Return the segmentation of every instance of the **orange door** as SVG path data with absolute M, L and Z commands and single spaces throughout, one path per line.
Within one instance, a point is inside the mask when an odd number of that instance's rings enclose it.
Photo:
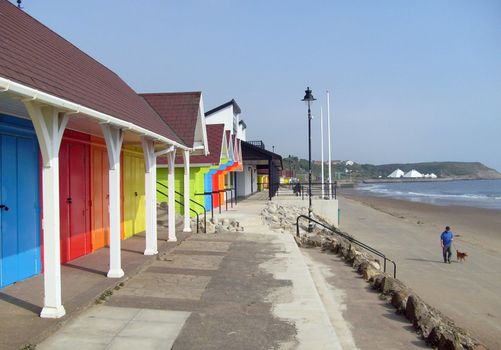
M 91 212 L 92 251 L 102 248 L 109 244 L 109 196 L 108 165 L 108 157 L 107 152 L 104 146 L 96 145 L 91 145 L 91 192 L 92 208 Z

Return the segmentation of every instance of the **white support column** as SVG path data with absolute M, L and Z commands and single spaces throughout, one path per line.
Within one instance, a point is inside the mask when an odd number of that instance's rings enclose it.
M 183 151 L 184 167 L 184 227 L 183 232 L 192 232 L 191 228 L 190 213 L 190 154 L 188 150 Z
M 154 255 L 158 253 L 157 246 L 157 231 L 156 226 L 157 218 L 156 195 L 156 157 L 154 147 L 154 141 L 143 136 L 141 139 L 145 162 L 145 178 L 146 210 L 146 229 L 145 248 L 144 255 Z
M 175 148 L 172 148 L 172 151 L 167 154 L 168 162 L 168 241 L 177 241 L 176 233 L 175 213 L 175 174 L 174 176 L 176 152 Z
M 60 112 L 53 107 L 47 106 L 43 107 L 34 101 L 25 101 L 24 103 L 33 123 L 40 146 L 43 161 L 42 178 L 43 202 L 43 220 L 42 224 L 43 236 L 44 268 L 44 305 L 40 315 L 44 318 L 59 318 L 65 315 L 65 310 L 62 304 L 61 287 L 60 242 L 60 219 L 59 196 L 59 162 L 58 155 L 61 141 L 68 119 L 67 114 Z
M 121 239 L 120 220 L 121 216 L 120 205 L 120 155 L 123 138 L 123 130 L 109 124 L 101 124 L 101 128 L 106 142 L 108 156 L 109 170 L 109 212 L 110 234 L 110 264 L 107 277 L 112 278 L 119 278 L 125 275 L 121 267 Z

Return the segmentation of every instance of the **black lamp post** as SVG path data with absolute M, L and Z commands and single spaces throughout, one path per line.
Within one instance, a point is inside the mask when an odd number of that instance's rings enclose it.
M 305 97 L 301 100 L 307 103 L 308 109 L 308 140 L 309 156 L 308 160 L 309 162 L 309 166 L 308 170 L 309 170 L 308 176 L 309 180 L 308 189 L 309 203 L 308 212 L 308 216 L 311 220 L 312 208 L 312 194 L 311 190 L 312 184 L 311 158 L 311 118 L 312 120 L 311 111 L 311 103 L 316 100 L 313 96 L 311 91 L 308 86 L 306 91 L 305 89 Z M 308 231 L 312 233 L 313 226 L 312 222 L 309 220 Z

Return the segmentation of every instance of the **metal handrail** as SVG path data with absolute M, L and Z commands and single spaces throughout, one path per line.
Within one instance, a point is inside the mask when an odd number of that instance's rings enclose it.
M 318 195 L 322 193 L 320 192 L 323 186 L 326 193 L 327 198 L 328 197 L 329 189 L 331 186 L 333 195 L 333 199 L 337 199 L 337 183 L 335 182 L 327 183 L 329 182 L 312 182 L 312 195 Z M 291 190 L 298 183 L 287 183 L 271 182 L 273 183 L 264 182 L 262 183 L 258 182 L 257 185 L 262 185 L 264 190 L 269 188 L 273 189 L 277 189 L 274 196 L 278 196 L 278 190 L 280 187 L 284 188 L 290 187 Z M 307 184 L 300 183 L 300 194 L 303 200 L 305 196 L 308 197 L 308 189 Z
M 231 195 L 230 201 L 231 203 L 231 208 L 233 208 L 234 194 L 234 188 L 230 187 L 222 189 L 226 192 L 224 193 L 227 193 L 229 191 Z M 226 211 L 228 210 L 227 205 L 227 198 L 226 201 Z M 235 204 L 236 206 L 236 202 L 235 200 Z
M 214 191 L 210 192 L 213 194 L 218 194 L 218 201 L 219 205 L 218 206 L 219 210 L 219 214 L 221 214 L 221 193 L 226 192 L 225 189 L 223 189 Z M 226 212 L 227 210 L 227 202 L 226 204 Z
M 205 192 L 201 193 L 194 193 L 195 196 L 204 195 L 202 196 L 209 195 L 210 195 L 211 205 L 211 221 L 214 222 L 214 212 L 212 192 Z
M 202 209 L 204 213 L 204 233 L 207 233 L 206 228 L 207 221 L 206 208 L 201 204 L 195 201 L 190 198 L 189 200 L 190 202 L 195 204 L 202 208 Z M 157 180 L 157 185 L 160 185 L 167 189 L 168 189 L 168 186 L 158 181 Z M 181 193 L 175 190 L 174 189 L 175 194 L 177 194 L 183 198 L 184 200 L 184 194 Z M 189 209 L 192 211 L 193 211 L 191 208 Z M 183 206 L 184 208 L 184 205 Z
M 305 215 L 299 215 L 296 220 L 296 236 L 299 237 L 299 220 L 302 218 L 306 219 L 310 222 L 314 222 L 319 225 L 323 227 L 331 232 L 336 234 L 355 244 L 384 259 L 384 272 L 386 272 L 387 260 L 393 264 L 393 274 L 395 279 L 397 270 L 396 263 L 392 260 L 388 258 L 381 252 L 359 241 L 354 238 L 336 230 L 330 226 L 327 225 L 309 217 Z
M 194 213 L 195 213 L 197 220 L 197 233 L 199 233 L 199 213 L 192 209 L 192 208 L 188 208 Z M 167 197 L 168 199 L 168 194 L 167 194 L 162 191 L 157 189 L 156 191 L 161 194 Z M 184 208 L 184 204 L 183 203 L 179 201 L 174 198 L 174 201 L 179 204 Z
M 221 214 L 221 193 L 226 192 L 232 189 L 221 189 L 223 190 L 209 191 L 211 192 L 194 193 L 195 196 L 204 196 L 208 195 L 210 196 L 211 204 L 211 210 L 210 208 L 211 214 L 211 219 L 213 223 L 214 221 L 214 212 L 213 195 L 217 193 L 219 200 L 219 207 L 218 205 L 219 210 L 219 214 Z M 227 203 L 226 201 L 226 212 L 227 210 Z M 236 198 L 235 201 L 236 203 Z

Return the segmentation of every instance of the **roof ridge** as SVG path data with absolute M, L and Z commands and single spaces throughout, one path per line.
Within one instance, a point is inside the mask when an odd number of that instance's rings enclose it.
M 189 91 L 181 92 L 177 91 L 179 92 L 157 92 L 141 93 L 137 93 L 141 96 L 145 96 L 160 95 L 173 95 L 180 94 L 178 95 L 187 94 L 200 94 L 203 92 L 201 91 Z

